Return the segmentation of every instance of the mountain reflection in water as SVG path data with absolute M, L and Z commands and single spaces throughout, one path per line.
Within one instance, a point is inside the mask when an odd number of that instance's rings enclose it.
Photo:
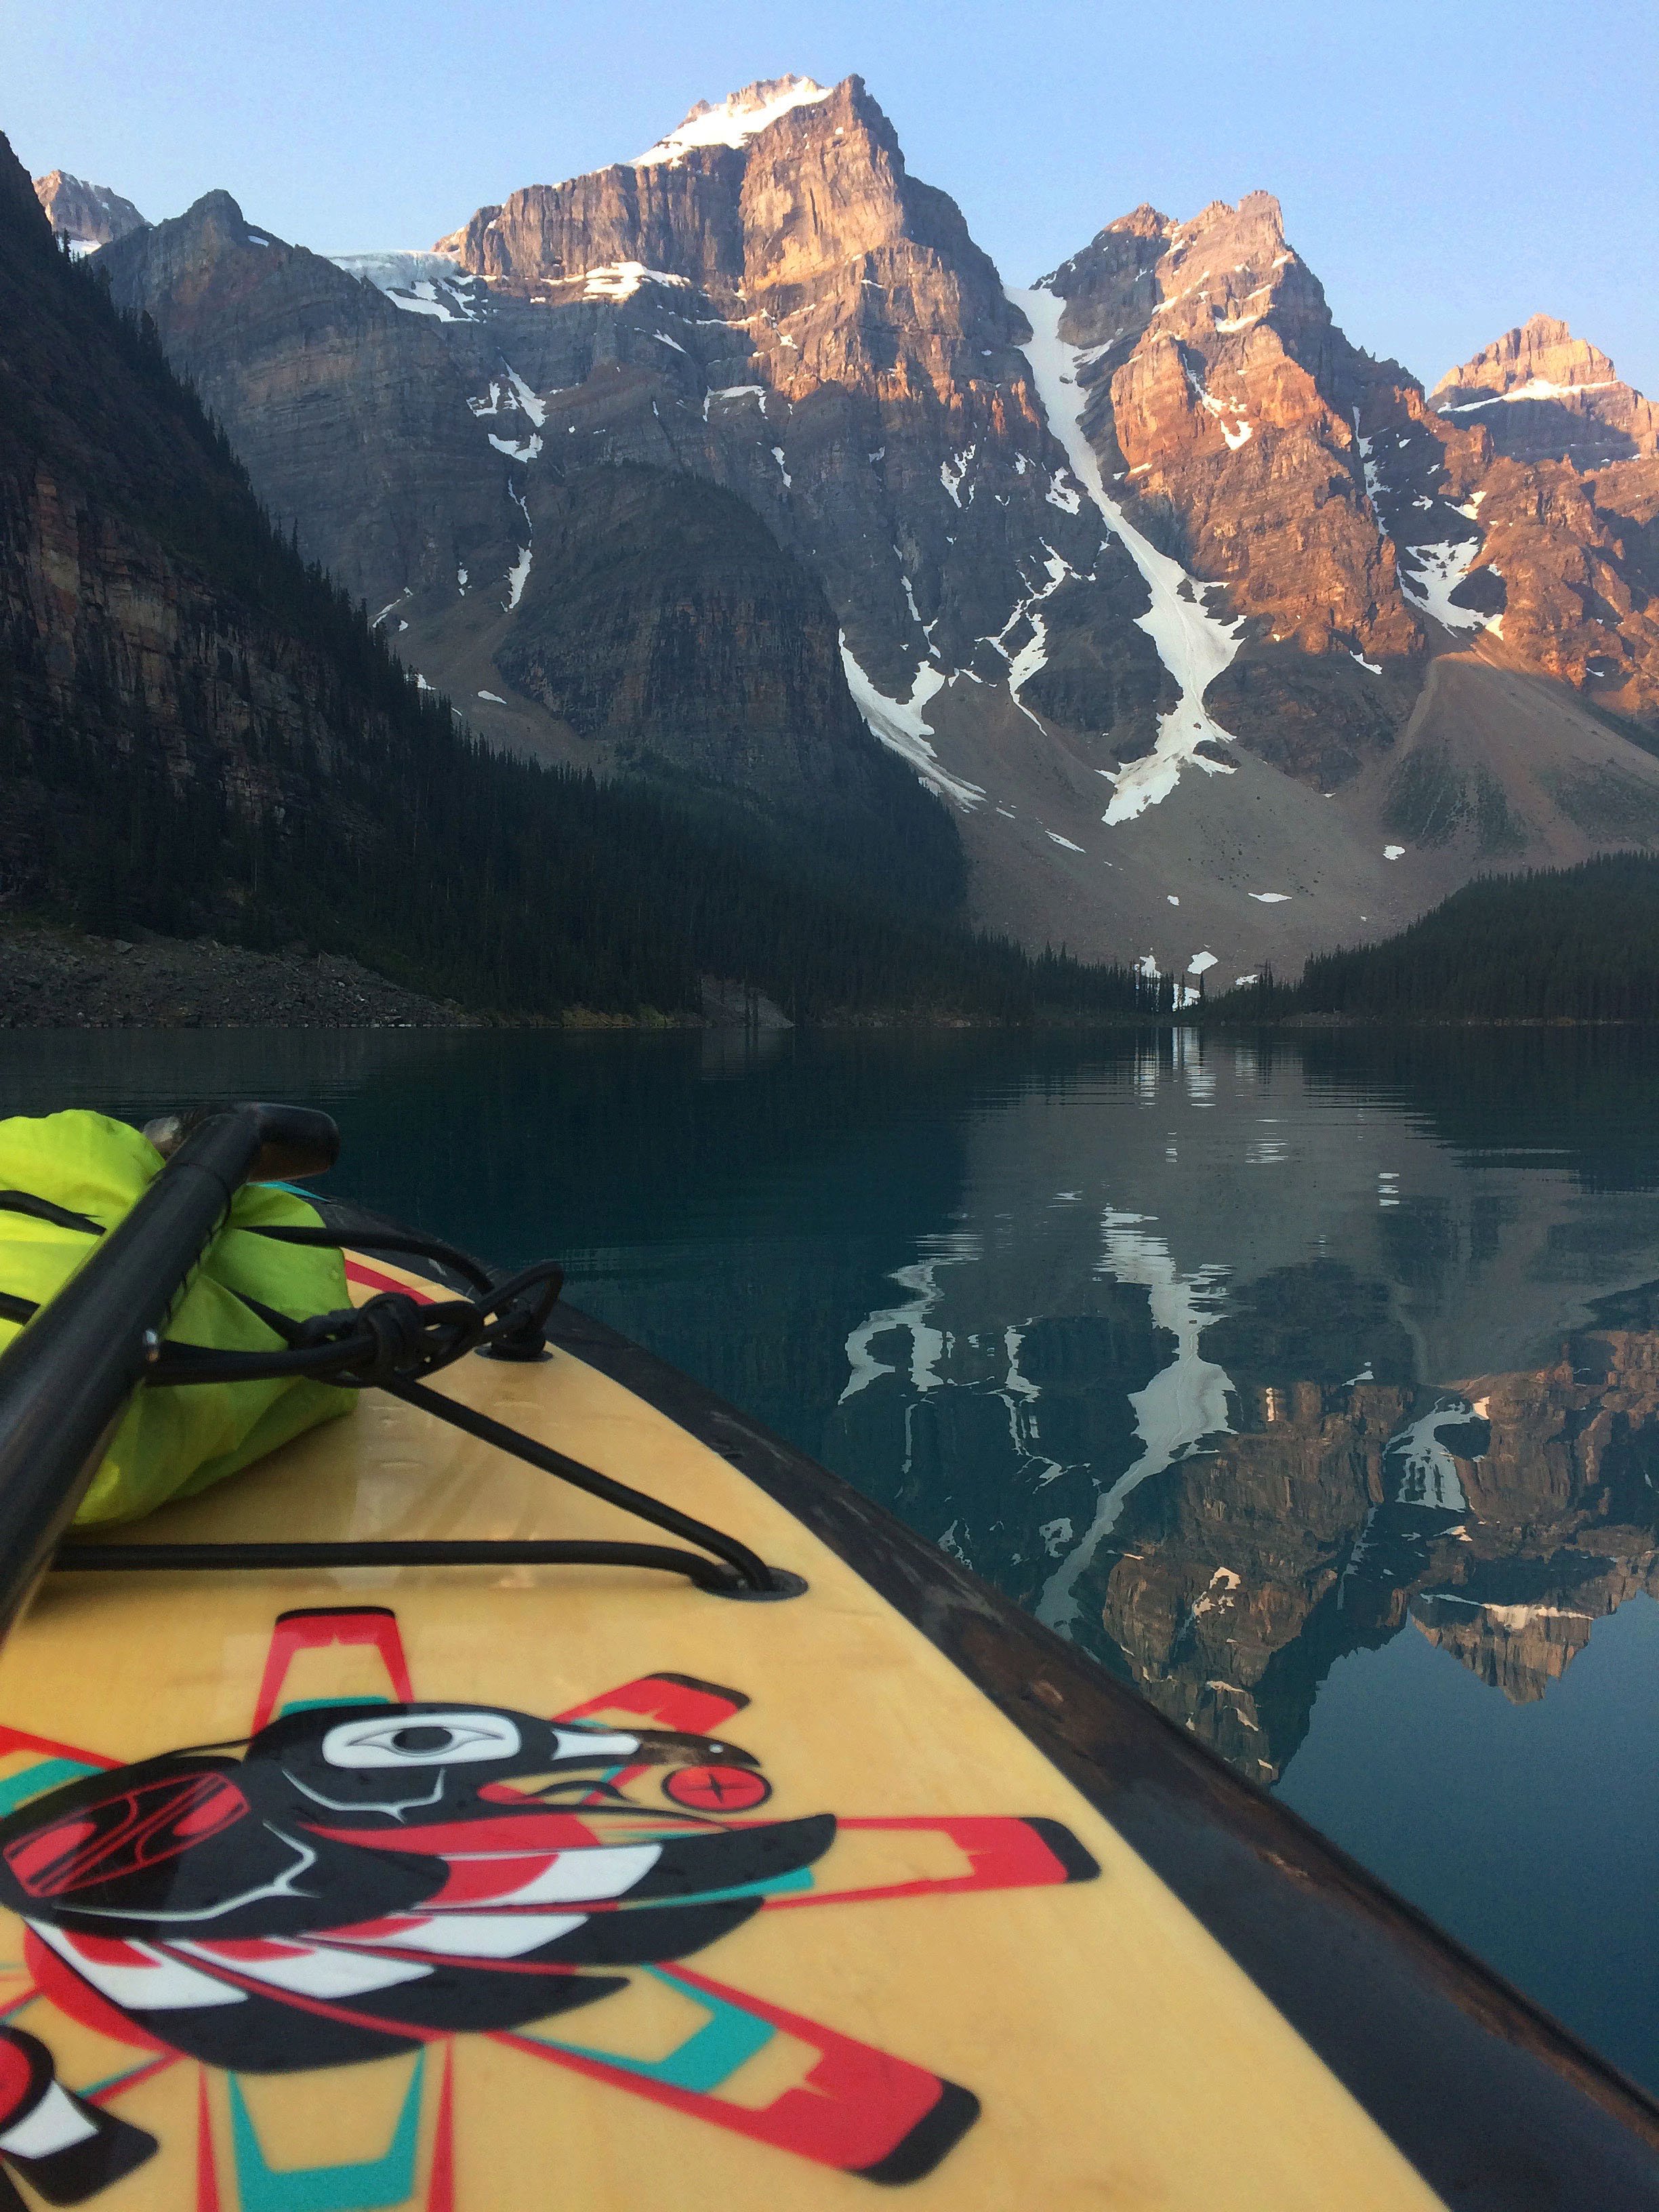
M 191 1097 L 290 1095 L 331 1106 L 346 1135 L 340 1187 L 512 1266 L 556 1251 L 576 1298 L 798 1442 L 1080 1644 L 1250 1778 L 1276 1790 L 1650 2087 L 1659 2087 L 1659 1887 L 1650 1874 L 1659 1784 L 1659 1040 L 1636 1031 L 1423 1032 L 1251 1039 L 1206 1036 L 572 1037 L 491 1034 L 9 1036 L 0 1109 L 30 1112 L 76 1102 L 137 1116 Z
M 1261 1353 L 1235 1367 L 1235 1428 L 1146 1486 L 1125 1509 L 1102 1603 L 1104 1626 L 1143 1694 L 1245 1771 L 1273 1781 L 1306 1736 L 1317 1690 L 1337 1659 L 1413 1628 L 1516 1705 L 1538 1700 L 1589 1641 L 1591 1624 L 1638 1592 L 1659 1589 L 1654 1473 L 1659 1469 L 1659 1330 L 1603 1328 L 1575 1332 L 1548 1366 L 1467 1379 L 1445 1390 L 1397 1382 L 1308 1379 Z M 1327 1262 L 1316 1268 L 1336 1298 L 1356 1287 Z M 1224 1322 L 1205 1334 L 1213 1349 L 1232 1332 Z

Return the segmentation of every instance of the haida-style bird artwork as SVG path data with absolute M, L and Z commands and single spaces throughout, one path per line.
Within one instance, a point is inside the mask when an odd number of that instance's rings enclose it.
M 1058 1823 L 992 1816 L 869 1821 L 761 1815 L 772 1790 L 754 1755 L 708 1731 L 748 1702 L 740 1693 L 672 1674 L 645 1677 L 552 1720 L 499 1706 L 413 1699 L 392 1614 L 365 1608 L 284 1615 L 277 1621 L 254 1729 L 244 1743 L 198 1746 L 118 1767 L 74 1753 L 75 1778 L 28 1794 L 64 1771 L 66 1747 L 0 1730 L 0 1753 L 35 1750 L 36 1761 L 0 1784 L 0 1904 L 24 1923 L 32 1989 L 0 2024 L 0 2160 L 53 2203 L 84 2203 L 155 2154 L 156 2140 L 117 2111 L 122 2088 L 182 2060 L 228 2077 L 236 2163 L 261 2157 L 237 2078 L 333 2069 L 410 2052 L 418 2054 L 401 2131 L 402 2194 L 381 2173 L 365 2206 L 414 2197 L 416 2125 L 431 2049 L 459 2036 L 487 2036 L 821 2162 L 893 2183 L 930 2172 L 978 2116 L 973 2094 L 921 2068 L 718 1984 L 679 1965 L 764 1911 L 824 1902 L 1063 1882 L 1091 1877 L 1096 1863 Z M 668 1982 L 720 2028 L 647 2065 L 566 2033 L 565 2016 L 614 1998 L 642 1973 Z M 836 1839 L 858 1829 L 943 1833 L 970 1871 L 938 1880 L 836 1882 Z M 383 1657 L 397 1701 L 277 1704 L 294 1654 L 336 1643 L 372 1644 Z M 143 2054 L 132 2072 L 88 2091 L 63 2083 L 28 2008 L 37 1998 Z M 817 2052 L 809 2082 L 760 2106 L 720 2099 L 708 2047 L 717 2042 L 728 2075 L 779 2033 Z M 429 2212 L 453 2212 L 453 2073 L 445 2067 L 423 2201 Z M 198 2172 L 202 2207 L 247 2200 L 247 2174 L 238 2172 L 234 2201 L 220 2191 L 204 2086 Z

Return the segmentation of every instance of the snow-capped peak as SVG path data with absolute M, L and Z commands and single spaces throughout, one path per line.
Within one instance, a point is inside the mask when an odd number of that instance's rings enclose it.
M 718 106 L 702 101 L 693 106 L 676 130 L 633 160 L 632 167 L 640 167 L 663 163 L 678 164 L 690 149 L 718 146 L 737 149 L 793 108 L 821 102 L 830 92 L 811 79 L 790 74 L 775 80 L 758 82 L 731 94 Z

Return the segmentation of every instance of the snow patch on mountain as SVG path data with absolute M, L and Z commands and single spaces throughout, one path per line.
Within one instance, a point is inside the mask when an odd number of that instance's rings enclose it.
M 1098 459 L 1082 428 L 1085 394 L 1076 378 L 1079 349 L 1065 343 L 1058 333 L 1065 303 L 1057 295 L 1038 289 L 1007 291 L 1008 300 L 1025 314 L 1034 333 L 1024 351 L 1051 428 L 1068 455 L 1073 471 L 1130 554 L 1152 592 L 1150 612 L 1138 618 L 1182 691 L 1177 705 L 1161 719 L 1153 750 L 1113 776 L 1114 794 L 1103 818 L 1109 825 L 1133 818 L 1176 789 L 1183 766 L 1195 766 L 1209 775 L 1235 773 L 1229 764 L 1199 749 L 1207 744 L 1231 744 L 1231 737 L 1203 710 L 1204 692 L 1234 658 L 1243 624 L 1221 623 L 1203 606 L 1202 591 L 1178 563 L 1156 549 L 1131 523 L 1106 490 Z
M 537 396 L 532 388 L 510 365 L 504 362 L 503 368 L 520 407 L 534 428 L 538 430 L 545 425 L 546 406 Z
M 455 286 L 446 284 L 441 289 L 431 282 L 421 281 L 406 291 L 388 288 L 383 295 L 402 311 L 428 316 L 443 322 L 475 322 L 482 319 Z
M 645 283 L 690 289 L 690 279 L 674 273 L 656 270 L 634 260 L 598 265 L 565 281 L 583 283 L 583 298 L 623 301 L 633 297 Z
M 727 402 L 752 395 L 757 398 L 762 414 L 765 414 L 765 402 L 769 388 L 763 385 L 748 384 L 709 390 L 705 392 L 702 416 L 705 422 L 708 421 L 711 403 L 714 401 Z
M 1465 578 L 1480 547 L 1480 539 L 1409 546 L 1406 557 L 1418 564 L 1417 574 L 1409 573 L 1402 562 L 1398 572 L 1401 592 L 1411 605 L 1454 631 L 1470 631 L 1486 626 L 1487 618 L 1476 611 L 1454 605 L 1449 595 Z
M 1536 376 L 1512 389 L 1462 404 L 1443 403 L 1437 410 L 1444 414 L 1463 414 L 1504 404 L 1522 401 L 1572 398 L 1583 393 L 1613 388 L 1619 380 L 1607 379 L 1569 385 L 1560 384 Z
M 338 254 L 325 257 L 337 267 L 360 281 L 371 284 L 399 309 L 447 322 L 477 322 L 483 319 L 477 289 L 480 280 L 460 270 L 453 256 L 439 252 L 397 250 Z M 247 236 L 258 245 L 270 242 L 250 230 Z
M 1018 698 L 1021 687 L 1048 664 L 1048 647 L 1045 619 L 1039 611 L 1043 602 L 1075 573 L 1064 558 L 1044 541 L 1042 546 L 1046 580 L 1018 600 L 1002 631 L 978 641 L 988 644 L 1008 663 L 1008 687 L 1014 703 L 1041 728 L 1039 719 Z M 1031 634 L 1024 645 L 1011 654 L 1006 641 L 1022 622 L 1029 623 Z
M 939 473 L 941 483 L 954 505 L 960 508 L 963 504 L 959 493 L 976 450 L 975 445 L 970 445 L 953 456 L 954 468 L 950 461 L 941 461 Z M 974 495 L 970 487 L 968 494 L 969 504 Z
M 830 96 L 830 88 L 792 74 L 779 79 L 757 82 L 730 94 L 718 105 L 701 101 L 692 107 L 677 128 L 635 159 L 629 166 L 639 168 L 664 163 L 677 167 L 694 149 L 722 146 L 737 149 L 794 108 L 820 103 Z
M 915 599 L 911 579 L 902 566 L 903 556 L 896 544 L 893 550 L 901 564 L 901 580 L 910 617 L 916 626 L 926 629 L 927 626 L 921 614 Z
M 1229 404 L 1219 401 L 1209 392 L 1203 379 L 1191 365 L 1186 365 L 1185 371 L 1188 383 L 1206 410 L 1218 420 L 1224 439 L 1231 450 L 1238 450 L 1252 435 L 1251 427 L 1245 418 L 1242 404 L 1236 402 Z M 1230 411 L 1236 418 L 1231 425 L 1225 419 Z
M 941 669 L 922 659 L 907 699 L 901 701 L 881 693 L 851 652 L 844 631 L 840 634 L 840 649 L 849 691 L 868 727 L 881 742 L 908 762 L 925 785 L 941 795 L 949 797 L 966 811 L 975 807 L 985 799 L 985 789 L 951 775 L 939 763 L 930 742 L 935 729 L 922 719 L 921 709 L 947 681 Z
M 1385 1444 L 1382 1465 L 1383 1480 L 1396 1503 L 1455 1512 L 1467 1511 L 1468 1504 L 1454 1456 L 1437 1434 L 1442 1426 L 1459 1431 L 1472 1418 L 1467 1401 L 1442 1400 L 1432 1411 L 1397 1431 Z
M 520 443 L 504 439 L 491 432 L 489 435 L 489 442 L 495 449 L 515 461 L 526 464 L 537 459 L 542 450 L 542 439 L 533 432 L 527 442 Z

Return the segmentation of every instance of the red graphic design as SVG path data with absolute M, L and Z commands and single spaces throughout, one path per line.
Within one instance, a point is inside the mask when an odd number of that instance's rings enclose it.
M 1051 1886 L 1091 1878 L 1095 1862 L 1059 1823 L 999 1815 L 865 1817 L 761 1815 L 774 1790 L 755 1755 L 716 1733 L 747 1705 L 743 1693 L 666 1672 L 640 1677 L 547 1718 L 499 1707 L 416 1698 L 394 1614 L 379 1607 L 291 1612 L 276 1620 L 247 1739 L 117 1766 L 99 1754 L 0 1729 L 0 1757 L 33 1759 L 42 1784 L 0 1823 L 0 1902 L 23 1919 L 33 1994 L 138 2054 L 131 2069 L 80 2094 L 58 2081 L 47 2046 L 8 2019 L 0 2024 L 0 2160 L 54 2203 L 85 2203 L 155 2154 L 155 2141 L 115 2110 L 133 2087 L 182 2060 L 198 2067 L 196 2212 L 254 2200 L 363 2206 L 418 2198 L 428 2212 L 456 2212 L 454 2038 L 467 2033 L 813 2162 L 888 2184 L 919 2179 L 950 2152 L 978 2117 L 975 2095 L 926 2068 L 708 1977 L 684 1961 L 755 1917 L 809 1906 Z M 362 2167 L 265 2166 L 239 2078 L 342 2068 L 404 2053 L 415 2068 L 391 2148 Z M 607 2002 L 653 1980 L 675 1995 L 688 2026 L 678 2048 L 647 2061 L 608 2047 Z M 384 1696 L 284 1702 L 295 1659 L 334 1646 L 373 1656 L 385 1679 Z M 790 2084 L 762 2099 L 743 2091 L 746 2069 L 781 2036 L 796 2048 Z M 918 1837 L 947 1871 L 916 1875 Z
M 664 1793 L 676 1804 L 696 1809 L 729 1814 L 751 1809 L 770 1796 L 770 1787 L 764 1778 L 749 1770 L 713 1765 L 678 1769 L 664 1779 Z

